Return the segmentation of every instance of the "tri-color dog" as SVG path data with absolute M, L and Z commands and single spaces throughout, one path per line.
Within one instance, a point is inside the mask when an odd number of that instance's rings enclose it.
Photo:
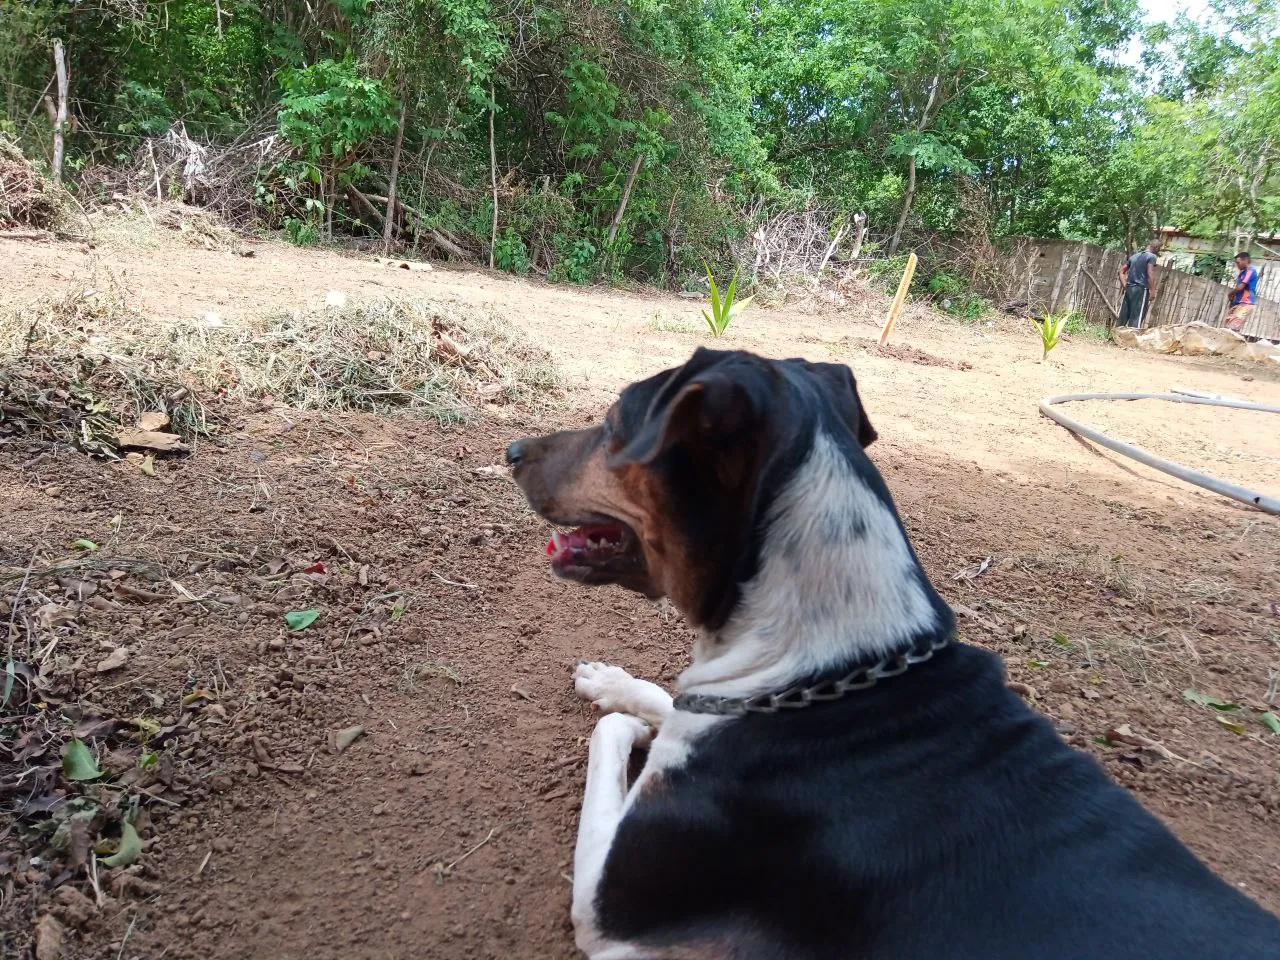
M 1215 876 L 1089 757 L 1072 749 L 1006 685 L 998 658 L 955 640 L 952 614 L 923 573 L 880 475 L 862 450 L 875 438 L 848 367 L 700 349 L 687 364 L 628 387 L 599 427 L 517 442 L 507 452 L 516 479 L 535 511 L 571 532 L 557 533 L 548 550 L 556 574 L 588 584 L 617 583 L 650 597 L 668 596 L 701 633 L 676 697 L 611 665 L 582 663 L 574 674 L 577 692 L 604 712 L 593 733 L 575 858 L 572 915 L 578 947 L 594 960 L 655 958 L 882 958 L 886 960 L 1280 959 L 1280 921 Z M 648 761 L 628 790 L 628 757 L 648 743 Z

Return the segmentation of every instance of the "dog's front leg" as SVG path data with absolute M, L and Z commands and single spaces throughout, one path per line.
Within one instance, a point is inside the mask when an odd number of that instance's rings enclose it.
M 655 730 L 660 729 L 673 708 L 673 697 L 654 683 L 634 678 L 623 668 L 603 663 L 580 660 L 574 672 L 575 691 L 581 698 L 591 701 L 594 707 L 604 713 L 623 713 L 638 717 Z
M 595 899 L 609 850 L 623 814 L 627 792 L 627 769 L 632 748 L 648 744 L 652 730 L 636 717 L 620 713 L 613 713 L 603 717 L 596 725 L 590 742 L 585 791 L 574 859 L 572 918 L 577 946 L 589 957 L 600 960 L 615 953 L 617 947 L 601 934 L 596 923 Z

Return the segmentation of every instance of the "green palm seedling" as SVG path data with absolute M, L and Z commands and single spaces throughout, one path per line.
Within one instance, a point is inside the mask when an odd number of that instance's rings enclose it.
M 1043 351 L 1041 362 L 1045 360 L 1050 352 L 1059 342 L 1072 314 L 1064 312 L 1060 314 L 1050 314 L 1041 319 L 1032 319 L 1041 337 Z
M 718 338 L 724 333 L 732 319 L 750 304 L 755 296 L 750 296 L 735 302 L 736 286 L 738 279 L 738 272 L 736 271 L 721 300 L 718 288 L 709 266 L 705 265 L 710 287 L 710 311 L 703 309 L 702 314 L 711 332 L 712 336 Z

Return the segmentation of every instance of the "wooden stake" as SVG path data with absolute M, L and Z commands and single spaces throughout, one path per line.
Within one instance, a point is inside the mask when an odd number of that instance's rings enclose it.
M 614 217 L 607 236 L 606 246 L 611 248 L 623 219 L 636 179 L 645 155 L 638 151 L 633 160 L 620 202 Z
M 496 170 L 496 155 L 494 125 L 494 116 L 496 103 L 494 87 L 491 83 L 490 94 L 491 103 L 489 114 L 489 140 L 491 167 L 492 201 L 493 205 L 491 235 L 491 242 L 489 254 L 489 268 L 494 270 L 495 262 L 496 234 L 498 226 L 498 184 Z
M 68 116 L 68 92 L 69 86 L 64 46 L 60 39 L 54 39 L 53 44 L 57 82 L 58 103 L 54 131 L 53 174 L 55 182 L 61 182 L 65 145 L 64 139 Z
M 912 252 L 909 256 L 907 263 L 893 302 L 881 332 L 879 343 L 882 347 L 886 344 L 903 304 L 918 262 L 916 254 Z

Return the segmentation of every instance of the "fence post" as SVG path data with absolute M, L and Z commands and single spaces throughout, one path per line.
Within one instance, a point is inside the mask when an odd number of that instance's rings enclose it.
M 68 98 L 69 84 L 64 46 L 61 39 L 53 39 L 53 50 L 57 80 L 57 88 L 58 102 L 54 130 L 53 161 L 53 175 L 55 182 L 61 182 L 65 145 L 65 133 L 68 117 Z

